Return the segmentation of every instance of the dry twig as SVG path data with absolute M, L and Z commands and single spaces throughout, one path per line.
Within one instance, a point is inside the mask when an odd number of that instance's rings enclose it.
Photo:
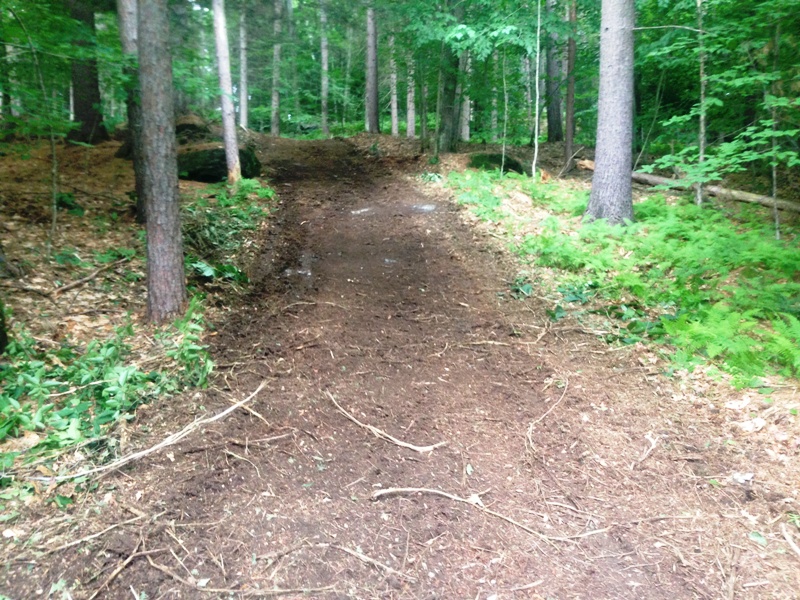
M 84 543 L 100 537 L 113 530 L 119 527 L 131 524 L 142 519 L 144 517 L 140 515 L 128 520 L 114 524 L 99 532 L 67 543 L 52 549 L 46 551 L 45 555 L 52 554 Z
M 95 591 L 89 598 L 88 600 L 94 600 L 104 589 L 108 587 L 113 580 L 135 559 L 143 556 L 147 556 L 162 552 L 164 549 L 137 552 L 137 551 L 141 544 L 141 540 L 137 545 L 133 553 L 128 556 L 105 580 Z
M 256 390 L 245 399 L 238 402 L 227 409 L 212 417 L 195 421 L 191 423 L 178 432 L 169 436 L 160 442 L 147 449 L 129 454 L 117 460 L 105 465 L 70 475 L 42 478 L 44 480 L 57 482 L 70 480 L 90 475 L 101 476 L 119 468 L 129 463 L 140 459 L 179 442 L 196 430 L 223 418 L 253 399 L 266 385 L 266 381 L 262 381 Z
M 60 294 L 85 284 L 93 280 L 101 273 L 129 261 L 129 258 L 124 258 L 95 269 L 92 273 L 87 276 L 60 287 L 54 289 L 51 295 L 53 298 L 57 298 Z
M 800 559 L 800 548 L 794 540 L 787 528 L 785 523 L 781 523 L 781 531 L 783 536 L 787 543 L 794 552 Z
M 398 571 L 389 566 L 374 559 L 356 550 L 353 550 L 346 547 L 334 544 L 324 543 L 316 544 L 313 547 L 322 548 L 334 548 L 357 558 L 363 562 L 379 568 L 395 576 L 412 581 L 417 581 L 414 577 Z
M 421 453 L 430 452 L 439 447 L 446 445 L 446 441 L 427 446 L 418 446 L 404 442 L 371 425 L 365 424 L 361 422 L 355 417 L 339 405 L 335 398 L 331 393 L 326 391 L 326 394 L 340 412 L 350 420 L 359 426 L 369 431 L 374 435 L 379 438 L 399 446 L 405 448 Z

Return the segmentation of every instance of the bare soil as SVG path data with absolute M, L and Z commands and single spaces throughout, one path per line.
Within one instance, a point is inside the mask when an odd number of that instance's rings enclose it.
M 76 505 L 58 515 L 50 505 L 33 505 L 14 525 L 21 533 L 3 540 L 0 592 L 11 598 L 226 598 L 269 597 L 341 599 L 666 598 L 800 598 L 800 558 L 785 540 L 800 537 L 784 515 L 798 511 L 798 449 L 792 438 L 777 444 L 766 432 L 745 435 L 727 405 L 743 395 L 696 375 L 668 380 L 657 357 L 641 346 L 614 348 L 572 321 L 549 323 L 545 299 L 514 300 L 507 292 L 520 267 L 485 229 L 477 228 L 440 186 L 422 183 L 413 174 L 430 168 L 415 147 L 379 137 L 317 142 L 259 140 L 261 158 L 280 197 L 280 211 L 264 234 L 250 272 L 253 284 L 246 297 L 216 312 L 215 333 L 209 339 L 218 370 L 211 389 L 164 400 L 139 412 L 131 434 L 134 446 L 145 449 L 203 414 L 215 414 L 267 384 L 248 405 L 175 445 L 107 476 Z M 796 390 L 777 392 L 777 402 L 797 402 Z M 440 445 L 422 453 L 397 442 L 420 446 Z M 50 591 L 61 580 L 71 595 Z M 754 403 L 748 411 L 770 410 Z

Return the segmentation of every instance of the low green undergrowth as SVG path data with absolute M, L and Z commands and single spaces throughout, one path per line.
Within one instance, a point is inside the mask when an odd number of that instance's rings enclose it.
M 620 324 L 612 338 L 627 343 L 648 340 L 671 345 L 676 363 L 689 365 L 699 359 L 712 360 L 744 384 L 772 372 L 795 377 L 800 371 L 800 258 L 795 231 L 785 229 L 782 241 L 775 240 L 773 226 L 759 211 L 746 209 L 734 217 L 710 205 L 699 207 L 690 202 L 668 203 L 662 195 L 655 194 L 635 206 L 635 222 L 625 227 L 608 225 L 604 220 L 584 224 L 580 219 L 586 204 L 586 195 L 570 193 L 557 184 L 537 185 L 526 179 L 487 173 L 470 172 L 450 175 L 449 182 L 459 201 L 469 204 L 479 216 L 511 225 L 498 196 L 512 189 L 524 189 L 535 204 L 551 213 L 536 223 L 540 232 L 514 243 L 514 248 L 522 257 L 560 272 L 558 289 L 566 306 L 582 306 L 592 299 L 590 311 L 602 314 Z M 559 304 L 551 316 L 559 319 L 569 311 Z
M 185 315 L 169 326 L 157 330 L 147 348 L 141 348 L 142 336 L 130 320 L 107 338 L 80 343 L 66 337 L 55 347 L 33 338 L 20 322 L 14 324 L 10 344 L 0 362 L 0 488 L 12 488 L 18 474 L 35 464 L 49 470 L 67 450 L 80 446 L 83 457 L 91 454 L 94 460 L 105 460 L 118 453 L 112 431 L 119 423 L 132 419 L 136 408 L 159 397 L 169 397 L 185 389 L 204 387 L 214 366 L 201 340 L 205 326 L 201 295 L 197 295 L 190 303 Z M 244 243 L 269 215 L 274 192 L 257 181 L 244 179 L 232 194 L 225 186 L 215 186 L 184 204 L 182 217 L 188 270 L 195 283 L 215 280 L 230 285 L 248 281 L 240 267 Z M 100 264 L 136 259 L 136 250 L 123 248 L 96 252 L 93 263 Z M 94 265 L 82 260 L 77 249 L 60 249 L 55 259 L 62 264 L 88 268 Z M 0 509 L 3 501 L 10 492 L 0 492 Z
M 255 231 L 269 214 L 271 201 L 274 197 L 274 191 L 256 180 L 242 179 L 233 194 L 222 184 L 210 188 L 211 193 L 206 192 L 185 205 L 182 211 L 182 228 L 186 253 L 186 271 L 201 282 L 220 280 L 238 284 L 247 283 L 247 278 L 237 259 L 242 249 L 242 240 L 248 232 Z
M 43 347 L 20 327 L 16 328 L 0 369 L 0 444 L 10 438 L 22 438 L 21 449 L 0 452 L 0 488 L 13 482 L 9 473 L 20 455 L 24 453 L 26 462 L 57 454 L 59 449 L 102 438 L 109 428 L 121 421 L 132 418 L 136 406 L 161 396 L 173 395 L 186 387 L 204 387 L 213 365 L 200 339 L 204 329 L 202 304 L 195 298 L 183 317 L 157 332 L 147 356 L 139 356 L 140 363 L 132 362 L 130 343 L 134 335 L 133 325 L 129 323 L 117 329 L 111 339 L 94 340 L 82 346 L 65 341 L 57 348 Z M 144 365 L 151 361 L 159 366 L 148 370 Z M 6 449 L 16 446 L 5 444 Z

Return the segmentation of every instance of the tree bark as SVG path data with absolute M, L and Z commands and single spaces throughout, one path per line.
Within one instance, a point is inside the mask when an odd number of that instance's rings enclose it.
M 407 54 L 407 78 L 406 111 L 406 133 L 407 137 L 412 139 L 416 137 L 416 111 L 415 102 L 416 86 L 414 60 L 413 54 Z
M 611 224 L 620 224 L 633 219 L 631 174 L 633 125 L 633 87 L 634 25 L 635 17 L 634 0 L 602 0 L 600 51 L 600 74 L 595 171 L 590 199 L 585 216 L 589 220 L 604 218 Z
M 561 82 L 561 61 L 558 54 L 558 37 L 557 33 L 552 33 L 547 37 L 546 60 L 546 70 L 547 74 L 546 85 L 547 104 L 548 142 L 558 142 L 564 139 L 562 122 Z M 556 0 L 546 0 L 546 8 L 548 16 L 552 18 L 556 8 Z
M 8 129 L 9 125 L 8 120 L 12 115 L 12 101 L 10 91 L 10 69 L 8 61 L 8 54 L 6 44 L 0 40 L 0 118 L 3 122 L 0 126 L 3 129 Z M 3 15 L 0 15 L 1 20 Z
M 329 47 L 327 31 L 327 8 L 325 0 L 320 0 L 319 10 L 321 29 L 321 37 L 320 41 L 321 51 L 321 126 L 323 134 L 327 137 L 330 137 L 329 116 Z
M 144 199 L 144 174 L 142 164 L 142 142 L 141 137 L 142 117 L 139 99 L 139 87 L 136 63 L 138 59 L 138 35 L 137 0 L 118 0 L 117 5 L 119 26 L 122 49 L 128 60 L 124 69 L 130 79 L 130 83 L 126 92 L 126 108 L 135 182 L 136 208 L 136 221 L 143 225 L 146 221 L 146 205 Z
M 378 87 L 377 37 L 376 20 L 374 8 L 370 6 L 367 10 L 367 41 L 366 64 L 366 128 L 369 133 L 380 133 L 379 114 Z
M 467 93 L 463 93 L 463 83 L 459 94 L 461 98 L 460 123 L 459 126 L 459 139 L 464 142 L 469 142 L 471 132 L 470 128 L 471 116 L 471 110 L 472 106 L 470 97 Z M 465 82 L 469 80 L 471 69 L 471 58 L 467 50 L 462 55 L 460 65 L 461 79 Z
M 228 36 L 224 0 L 212 0 L 217 62 L 220 89 L 223 135 L 228 173 L 228 185 L 236 185 L 241 178 L 241 170 L 235 119 L 235 110 L 233 102 L 233 95 Z
M 248 48 L 247 27 L 246 23 L 247 15 L 246 6 L 243 1 L 240 8 L 239 33 L 239 52 L 240 56 L 239 69 L 239 125 L 244 129 L 249 128 L 249 96 L 248 73 Z
M 575 119 L 575 73 L 574 75 L 577 48 L 576 50 L 575 30 L 577 23 L 577 0 L 570 0 L 568 11 L 568 19 L 570 26 L 570 34 L 568 42 L 567 61 L 567 83 L 566 106 L 565 145 L 565 166 L 562 172 L 564 173 L 568 172 L 572 169 L 574 161 L 573 157 L 574 151 Z
M 271 114 L 271 127 L 270 131 L 272 136 L 276 137 L 280 137 L 280 90 L 281 68 L 281 41 L 282 21 L 281 23 L 283 0 L 275 0 L 274 4 L 275 10 L 275 19 L 273 29 L 274 37 L 272 75 Z
M 186 299 L 185 277 L 180 224 L 172 71 L 169 37 L 169 25 L 167 0 L 138 0 L 138 38 L 147 42 L 139 45 L 139 73 L 142 113 L 148 116 L 142 122 L 142 141 L 144 176 L 144 195 L 147 206 L 147 319 L 159 324 L 183 311 Z
M 73 88 L 75 121 L 80 125 L 66 136 L 69 141 L 91 144 L 99 143 L 111 139 L 103 124 L 103 116 L 101 110 L 101 98 L 96 55 L 89 59 L 72 61 L 71 70 L 71 76 Z M 89 3 L 79 0 L 69 0 L 70 17 L 80 22 L 88 32 L 88 37 L 76 40 L 76 45 L 96 48 L 94 7 Z
M 0 356 L 4 353 L 8 345 L 8 340 L 9 342 L 6 326 L 4 315 L 4 307 L 1 297 L 0 299 Z
M 460 115 L 460 105 L 457 91 L 460 59 L 451 49 L 447 45 L 443 49 L 443 59 L 441 77 L 442 77 L 441 94 L 439 105 L 439 130 L 437 150 L 437 154 L 441 152 L 453 152 L 457 150 L 459 134 Z
M 707 83 L 705 71 L 706 63 L 706 58 L 703 29 L 703 17 L 704 9 L 702 0 L 696 0 L 698 35 L 699 57 L 699 77 L 700 87 L 699 110 L 698 149 L 699 153 L 698 158 L 698 163 L 701 168 L 705 161 L 706 147 L 706 89 Z M 698 206 L 702 204 L 703 194 L 703 182 L 700 180 L 696 186 L 696 196 L 695 201 Z
M 494 51 L 492 55 L 492 80 L 493 82 L 491 96 L 491 106 L 490 125 L 491 139 L 492 143 L 496 143 L 499 139 L 498 128 L 498 90 L 496 82 L 498 77 L 498 68 L 499 60 L 497 51 Z
M 395 40 L 394 36 L 389 36 L 390 60 L 390 100 L 391 122 L 391 134 L 394 138 L 399 136 L 399 113 L 397 87 L 398 80 L 397 69 L 397 64 L 395 56 Z

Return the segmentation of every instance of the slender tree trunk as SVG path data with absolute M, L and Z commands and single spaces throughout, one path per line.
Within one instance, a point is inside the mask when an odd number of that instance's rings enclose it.
M 535 182 L 538 161 L 539 151 L 540 117 L 541 101 L 540 86 L 541 50 L 541 31 L 542 25 L 541 0 L 536 0 L 537 8 L 537 17 L 535 55 L 536 62 L 535 81 L 535 107 L 534 126 L 532 138 L 534 153 L 532 164 L 532 178 Z
M 280 91 L 281 69 L 281 41 L 282 23 L 281 19 L 282 15 L 283 0 L 275 0 L 274 4 L 275 10 L 275 18 L 273 30 L 274 35 L 272 77 L 271 116 L 271 135 L 274 137 L 280 137 Z
M 327 30 L 327 10 L 325 0 L 320 0 L 319 11 L 321 27 L 321 38 L 320 42 L 321 50 L 321 125 L 323 134 L 327 137 L 330 137 L 329 118 L 329 50 Z
M 215 40 L 220 91 L 223 131 L 229 185 L 236 185 L 241 178 L 241 170 L 235 121 L 235 110 L 233 100 L 233 94 L 228 35 L 224 0 L 212 0 L 213 11 Z
M 416 137 L 415 90 L 416 84 L 415 77 L 414 60 L 413 55 L 409 53 L 407 56 L 407 72 L 406 121 L 406 131 L 407 137 L 412 139 Z
M 471 115 L 471 100 L 469 94 L 462 93 L 460 120 L 460 139 L 465 142 L 469 142 L 471 133 L 470 129 Z M 469 52 L 465 51 L 462 55 L 462 60 L 461 71 L 463 75 L 462 80 L 468 82 L 471 71 L 471 59 Z
M 521 58 L 521 71 L 523 83 L 525 90 L 525 95 L 527 119 L 527 130 L 532 131 L 533 127 L 533 97 L 531 73 L 531 69 L 530 56 L 527 54 Z
M 137 0 L 117 0 L 119 26 L 122 49 L 128 61 L 123 69 L 130 79 L 130 83 L 126 92 L 126 107 L 135 181 L 136 209 L 136 221 L 143 225 L 146 221 L 146 205 L 144 199 L 144 173 L 142 163 L 142 143 L 141 136 L 142 118 L 139 100 L 139 88 L 137 67 L 138 55 L 138 33 Z
M 698 163 L 701 168 L 705 161 L 706 143 L 706 90 L 707 82 L 705 72 L 706 55 L 704 43 L 703 20 L 704 9 L 702 0 L 696 0 L 698 32 L 699 58 L 700 99 L 699 114 L 699 120 L 698 143 L 699 150 Z M 698 180 L 695 190 L 695 202 L 698 206 L 702 204 L 703 200 L 703 182 Z
M 370 133 L 380 133 L 379 114 L 378 86 L 377 37 L 376 20 L 374 8 L 370 6 L 367 10 L 367 31 L 366 76 L 366 119 L 367 131 Z
M 172 71 L 169 38 L 169 24 L 167 0 L 138 0 L 138 39 L 148 41 L 139 45 L 139 67 L 142 113 L 148 116 L 142 122 L 142 140 L 144 176 L 144 194 L 147 205 L 147 317 L 152 322 L 161 323 L 183 311 L 186 299 L 185 277 L 180 225 Z
M 0 118 L 3 122 L 0 127 L 7 130 L 10 124 L 9 120 L 12 116 L 12 100 L 10 92 L 10 69 L 8 51 L 5 43 L 0 40 Z M 0 15 L 1 20 L 3 15 Z
M 546 84 L 548 135 L 548 142 L 558 142 L 564 139 L 562 122 L 561 81 L 562 69 L 558 46 L 558 37 L 557 33 L 552 33 L 547 37 L 546 66 L 547 75 Z M 548 17 L 554 19 L 556 0 L 546 0 L 546 6 Z
M 494 51 L 492 55 L 492 85 L 490 125 L 491 131 L 491 139 L 492 143 L 496 143 L 499 139 L 498 132 L 498 89 L 496 84 L 498 77 L 498 67 L 499 61 L 498 56 L 498 52 Z
M 246 21 L 247 17 L 246 5 L 243 2 L 240 8 L 239 33 L 239 52 L 240 56 L 239 67 L 239 125 L 244 129 L 249 128 L 249 93 L 248 70 L 248 42 Z
M 347 27 L 347 49 L 346 54 L 345 77 L 343 99 L 342 126 L 344 127 L 349 118 L 350 83 L 352 67 L 352 43 L 353 31 L 351 27 Z
M 421 96 L 420 132 L 421 142 L 421 150 L 425 151 L 429 143 L 429 128 L 428 124 L 429 102 L 429 87 L 425 76 L 426 74 L 424 69 L 422 73 Z
M 299 87 L 299 80 L 298 57 L 294 10 L 294 0 L 286 0 L 286 20 L 289 37 L 289 57 L 291 69 L 291 82 L 293 109 L 295 115 L 301 115 L 301 109 Z
M 567 66 L 566 122 L 565 131 L 565 166 L 562 172 L 566 173 L 572 169 L 573 165 L 575 125 L 575 73 L 576 49 L 575 30 L 577 23 L 577 0 L 570 0 L 568 11 L 568 19 L 570 26 L 570 36 L 568 41 Z
M 4 353 L 8 345 L 8 340 L 9 342 L 6 326 L 4 315 L 4 306 L 1 298 L 0 300 L 0 356 Z
M 71 71 L 75 106 L 75 121 L 79 124 L 78 128 L 69 132 L 67 139 L 71 141 L 94 144 L 111 139 L 103 124 L 103 116 L 101 110 L 101 98 L 96 55 L 89 59 L 72 61 Z M 96 48 L 94 7 L 90 4 L 81 0 L 70 0 L 70 16 L 74 19 L 81 22 L 89 35 L 89 38 L 76 41 L 76 45 Z
M 391 134 L 394 138 L 399 136 L 399 112 L 397 86 L 398 82 L 397 65 L 395 55 L 395 41 L 394 36 L 389 36 L 390 60 L 390 99 L 391 121 Z
M 600 75 L 595 169 L 590 200 L 585 217 L 590 220 L 604 218 L 611 224 L 620 224 L 633 219 L 631 174 L 633 125 L 633 91 L 634 23 L 635 17 L 634 0 L 603 0 L 601 14 L 600 60 Z

